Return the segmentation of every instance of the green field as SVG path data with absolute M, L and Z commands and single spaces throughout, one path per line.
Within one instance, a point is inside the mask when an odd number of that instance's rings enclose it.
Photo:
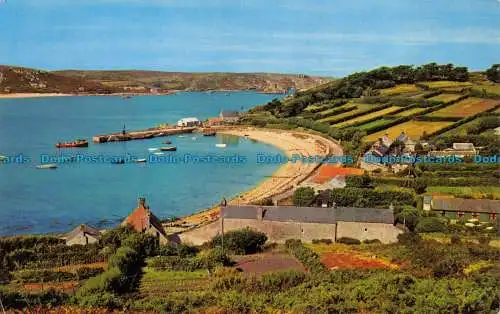
M 452 94 L 444 93 L 431 98 L 429 98 L 429 100 L 434 101 L 439 101 L 444 103 L 448 103 L 456 100 L 463 96 L 464 95 L 458 94 Z
M 433 82 L 424 82 L 420 83 L 420 84 L 432 89 L 447 88 L 460 88 L 469 87 L 473 85 L 472 83 L 468 82 L 447 81 L 437 81 Z
M 428 134 L 430 134 L 450 125 L 454 123 L 445 121 L 441 122 L 423 121 L 409 121 L 404 123 L 397 125 L 385 130 L 383 130 L 367 136 L 363 139 L 366 141 L 374 141 L 386 134 L 391 138 L 394 138 L 401 134 L 403 130 L 411 139 L 416 140 L 422 136 L 424 131 Z
M 448 106 L 432 113 L 428 114 L 428 116 L 435 117 L 468 117 L 487 110 L 492 108 L 499 104 L 500 104 L 500 100 L 478 98 L 476 97 L 470 97 L 450 106 Z
M 390 96 L 402 94 L 407 93 L 411 93 L 421 91 L 418 87 L 413 84 L 401 84 L 394 87 L 380 90 L 381 95 L 386 96 Z
M 490 199 L 500 199 L 500 186 L 454 186 L 450 187 L 446 186 L 430 186 L 426 188 L 427 194 L 436 195 L 452 195 L 456 197 L 469 198 L 474 198 L 481 199 L 485 198 Z
M 358 107 L 356 106 L 351 104 L 347 104 L 345 105 L 336 107 L 327 109 L 319 112 L 317 114 L 327 117 L 332 113 L 338 110 L 343 109 L 352 108 L 352 110 L 354 110 Z
M 188 292 L 205 289 L 208 285 L 208 274 L 206 270 L 199 270 L 191 272 L 183 271 L 156 271 L 148 267 L 144 267 L 144 275 L 141 281 L 139 292 L 144 296 L 162 296 L 174 292 Z
M 393 121 L 392 119 L 381 118 L 371 122 L 367 123 L 361 125 L 356 127 L 356 129 L 365 130 L 380 126 L 387 124 Z
M 375 105 L 365 104 L 356 104 L 356 109 L 333 116 L 325 118 L 319 120 L 317 121 L 327 123 L 331 124 L 336 121 L 343 118 L 371 109 Z
M 404 111 L 396 114 L 395 116 L 399 117 L 403 117 L 410 116 L 416 114 L 425 110 L 427 110 L 427 108 L 412 108 L 408 110 L 406 110 Z
M 347 127 L 347 126 L 369 120 L 374 118 L 381 117 L 401 109 L 401 108 L 396 106 L 393 106 L 374 112 L 364 115 L 345 121 L 341 123 L 335 124 L 336 127 Z

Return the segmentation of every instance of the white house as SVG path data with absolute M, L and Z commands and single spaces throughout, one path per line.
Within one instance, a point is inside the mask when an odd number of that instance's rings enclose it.
M 201 125 L 201 121 L 200 121 L 195 117 L 189 117 L 187 118 L 183 118 L 178 121 L 177 124 L 178 127 L 190 127 L 197 126 Z

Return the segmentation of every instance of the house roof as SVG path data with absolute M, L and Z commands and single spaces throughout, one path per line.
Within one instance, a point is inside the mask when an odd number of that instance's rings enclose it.
M 396 142 L 397 141 L 404 143 L 408 140 L 408 136 L 403 132 L 401 132 L 401 134 L 396 138 Z
M 221 112 L 221 116 L 224 117 L 239 117 L 239 112 L 235 111 L 231 111 L 223 110 Z
M 452 146 L 454 150 L 474 150 L 474 146 L 473 143 L 453 143 L 453 146 Z
M 123 224 L 128 224 L 132 226 L 136 231 L 141 232 L 149 225 L 154 226 L 162 235 L 166 236 L 164 229 L 159 219 L 153 214 L 148 206 L 144 202 L 140 202 L 138 206 L 123 222 Z
M 394 218 L 392 209 L 365 208 L 343 207 L 331 207 L 327 208 L 317 207 L 274 206 L 261 206 L 264 210 L 264 215 L 263 220 L 270 221 L 315 223 L 334 224 L 339 221 L 350 222 L 382 223 L 393 224 Z M 223 217 L 235 219 L 257 219 L 257 211 L 259 206 L 246 205 L 242 206 L 228 206 L 223 208 Z
M 500 201 L 496 200 L 478 199 L 448 198 L 450 199 L 436 199 L 432 198 L 432 209 L 435 210 L 456 211 L 465 212 L 488 213 L 500 213 Z
M 74 229 L 69 233 L 67 234 L 66 239 L 66 240 L 70 240 L 82 234 L 86 234 L 96 238 L 100 238 L 101 234 L 99 230 L 85 224 L 81 224 Z

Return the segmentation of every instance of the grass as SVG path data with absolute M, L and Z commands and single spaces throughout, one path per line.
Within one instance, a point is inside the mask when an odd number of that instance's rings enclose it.
M 483 89 L 489 94 L 499 95 L 500 97 L 500 84 L 491 83 L 491 85 L 489 84 L 484 84 L 476 85 L 473 89 L 478 91 L 482 91 Z
M 400 135 L 403 130 L 411 139 L 416 140 L 422 136 L 424 131 L 428 134 L 434 133 L 435 132 L 454 123 L 455 122 L 447 122 L 445 121 L 439 122 L 423 121 L 410 121 L 392 127 L 388 129 L 377 132 L 365 137 L 364 140 L 367 141 L 374 141 L 386 134 L 391 138 L 394 138 Z
M 354 110 L 357 108 L 355 105 L 350 105 L 346 104 L 346 105 L 330 108 L 319 112 L 317 113 L 326 116 L 327 116 L 333 112 L 341 109 L 348 108 L 352 108 L 352 110 Z M 350 112 L 351 110 L 350 110 L 346 112 Z
M 381 126 L 391 122 L 393 121 L 390 119 L 389 119 L 382 118 L 371 122 L 366 123 L 356 127 L 357 129 L 362 130 L 366 130 L 375 127 Z
M 172 292 L 190 292 L 196 290 L 200 291 L 206 289 L 208 286 L 208 274 L 206 270 L 199 270 L 191 272 L 179 271 L 156 271 L 148 267 L 144 267 L 144 275 L 141 281 L 139 291 L 142 295 L 157 296 L 167 295 Z
M 500 104 L 500 100 L 486 99 L 471 97 L 452 105 L 431 113 L 427 116 L 436 117 L 466 117 L 474 115 L 492 108 L 499 104 Z
M 337 127 L 345 127 L 354 124 L 369 120 L 377 117 L 381 117 L 401 109 L 401 108 L 396 106 L 392 106 L 379 111 L 374 112 L 351 119 L 335 125 Z
M 459 94 L 455 94 L 443 93 L 445 94 L 441 94 L 434 97 L 429 98 L 429 100 L 434 101 L 439 101 L 444 103 L 448 103 L 456 100 L 463 96 L 464 95 Z
M 456 197 L 467 198 L 486 199 L 500 199 L 500 186 L 459 186 L 455 187 L 443 186 L 430 186 L 426 188 L 427 194 L 436 195 L 452 195 Z
M 425 82 L 419 83 L 429 88 L 460 88 L 469 87 L 473 85 L 472 83 L 468 82 L 447 81 L 446 81 L 438 81 L 434 82 Z
M 380 90 L 381 95 L 385 96 L 389 96 L 407 93 L 411 93 L 421 91 L 418 87 L 413 84 L 401 84 L 394 87 Z
M 428 109 L 429 108 L 412 108 L 408 110 L 406 110 L 395 115 L 395 116 L 400 117 L 404 117 L 413 115 Z
M 365 104 L 356 104 L 356 109 L 346 112 L 339 114 L 334 116 L 328 117 L 318 120 L 320 122 L 332 124 L 340 119 L 365 111 L 370 109 L 375 105 Z

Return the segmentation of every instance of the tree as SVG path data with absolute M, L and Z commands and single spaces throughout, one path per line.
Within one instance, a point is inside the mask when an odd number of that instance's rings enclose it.
M 404 224 L 411 232 L 413 232 L 419 221 L 420 217 L 419 213 L 416 209 L 412 208 L 405 208 L 400 213 L 396 215 L 396 222 Z
M 489 80 L 496 83 L 500 83 L 500 64 L 493 64 L 492 67 L 486 70 L 486 75 L 488 79 Z
M 315 192 L 313 188 L 309 187 L 301 187 L 296 190 L 293 195 L 293 204 L 296 206 L 307 206 L 313 201 L 315 196 Z
M 225 233 L 224 238 L 224 248 L 231 252 L 235 254 L 249 254 L 257 252 L 261 250 L 263 245 L 267 241 L 267 237 L 264 233 L 253 230 L 247 227 L 247 228 L 231 231 Z M 217 235 L 212 239 L 211 244 L 212 247 L 222 247 L 222 235 Z

